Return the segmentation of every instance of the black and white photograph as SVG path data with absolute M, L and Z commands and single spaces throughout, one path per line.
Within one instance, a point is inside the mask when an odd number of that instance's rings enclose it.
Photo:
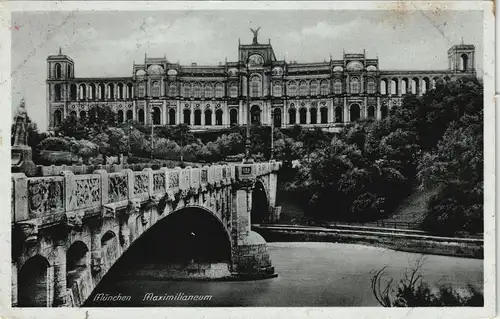
M 197 309 L 196 316 L 228 317 L 231 310 L 259 307 L 253 315 L 268 316 L 385 318 L 388 308 L 397 308 L 390 318 L 478 318 L 495 317 L 495 200 L 494 167 L 495 123 L 492 3 L 467 1 L 418 3 L 413 1 L 383 2 L 188 2 L 158 3 L 138 2 L 34 2 L 34 6 L 15 0 L 3 14 L 8 63 L 0 65 L 6 81 L 0 90 L 12 113 L 3 118 L 3 133 L 10 129 L 10 143 L 3 137 L 2 167 L 11 180 L 2 184 L 5 202 L 10 202 L 11 215 L 3 214 L 4 244 L 12 253 L 2 261 L 2 304 L 8 317 L 52 313 L 44 308 L 85 309 L 85 319 L 95 311 L 110 317 L 149 316 L 148 309 L 165 315 Z

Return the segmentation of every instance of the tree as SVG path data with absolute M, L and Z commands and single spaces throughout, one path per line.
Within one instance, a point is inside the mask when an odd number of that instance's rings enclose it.
M 117 115 L 109 105 L 97 105 L 90 108 L 86 117 L 83 121 L 83 123 L 87 128 L 92 130 L 95 132 L 100 132 L 105 131 L 108 127 L 117 127 Z

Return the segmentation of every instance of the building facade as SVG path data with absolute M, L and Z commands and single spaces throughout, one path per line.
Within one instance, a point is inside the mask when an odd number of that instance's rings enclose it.
M 188 66 L 170 62 L 165 58 L 153 58 L 145 56 L 143 64 L 134 64 L 132 76 L 126 77 L 98 78 L 75 78 L 75 62 L 69 57 L 61 53 L 49 56 L 47 60 L 47 114 L 50 129 L 55 129 L 66 116 L 85 117 L 89 109 L 95 106 L 108 105 L 116 112 L 119 122 L 130 120 L 150 125 L 167 125 L 188 124 L 194 130 L 219 129 L 235 124 L 246 124 L 248 118 L 254 123 L 279 127 L 288 127 L 297 124 L 308 127 L 319 127 L 336 130 L 346 123 L 362 118 L 384 118 L 392 107 L 399 104 L 405 94 L 422 95 L 439 81 L 445 81 L 462 76 L 475 76 L 474 61 L 475 49 L 473 45 L 457 44 L 448 50 L 448 68 L 441 70 L 379 70 L 379 59 L 367 58 L 365 53 L 343 53 L 343 59 L 317 63 L 300 63 L 277 59 L 271 44 L 260 44 L 255 33 L 253 43 L 239 46 L 237 62 L 227 62 L 214 66 L 201 66 L 194 63 Z

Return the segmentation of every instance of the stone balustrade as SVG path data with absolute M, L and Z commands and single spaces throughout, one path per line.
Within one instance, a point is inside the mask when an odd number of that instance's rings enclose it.
M 104 170 L 97 170 L 92 174 L 75 175 L 72 171 L 62 171 L 59 176 L 35 177 L 29 178 L 21 173 L 12 174 L 12 222 L 19 222 L 27 220 L 37 219 L 41 224 L 53 222 L 53 219 L 59 217 L 64 218 L 64 213 L 75 212 L 82 214 L 93 214 L 100 213 L 103 206 L 109 207 L 126 205 L 134 198 L 142 203 L 151 199 L 167 195 L 171 199 L 190 193 L 206 190 L 207 188 L 220 187 L 231 184 L 236 181 L 259 177 L 279 170 L 281 163 L 277 162 L 265 163 L 205 166 L 201 168 L 193 168 L 189 167 L 182 169 L 178 167 L 173 169 L 162 168 L 157 171 L 147 167 L 141 171 L 126 170 L 110 173 Z

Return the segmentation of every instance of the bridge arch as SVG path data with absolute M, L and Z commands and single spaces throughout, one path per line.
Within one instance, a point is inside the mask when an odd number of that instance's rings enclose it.
M 27 260 L 23 265 L 18 276 L 18 294 L 17 298 L 19 307 L 52 307 L 50 299 L 50 290 L 51 281 L 49 278 L 50 274 L 49 270 L 51 269 L 48 260 L 44 257 L 40 255 L 35 255 Z
M 78 240 L 73 242 L 69 248 L 66 253 L 66 277 L 67 287 L 71 288 L 76 281 L 90 269 L 90 254 L 89 249 L 83 241 Z
M 268 222 L 270 217 L 269 206 L 269 193 L 266 186 L 265 182 L 259 179 L 257 179 L 252 192 L 252 201 L 250 217 L 250 222 L 253 224 L 259 224 L 264 222 Z

